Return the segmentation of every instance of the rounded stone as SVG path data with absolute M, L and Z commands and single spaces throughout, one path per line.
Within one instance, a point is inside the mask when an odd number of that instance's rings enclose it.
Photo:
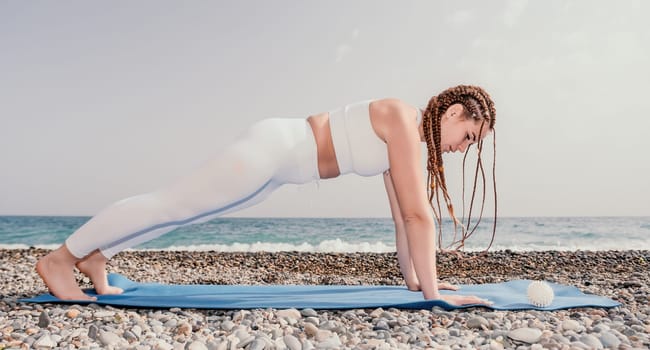
M 139 325 L 135 325 L 129 330 L 138 338 L 140 338 L 142 334 L 142 329 Z
M 99 341 L 103 344 L 107 346 L 113 346 L 117 344 L 121 341 L 121 338 L 114 333 L 113 332 L 109 332 L 101 331 L 99 337 Z
M 611 333 L 610 332 L 606 332 L 601 335 L 599 339 L 603 346 L 607 348 L 618 348 L 621 343 L 620 339 Z
M 301 313 L 297 309 L 293 308 L 289 309 L 278 310 L 275 315 L 278 317 L 285 318 L 300 319 L 301 317 Z
M 382 308 L 378 308 L 374 310 L 369 314 L 370 317 L 375 318 L 379 318 L 382 314 L 385 311 Z
M 46 310 L 45 310 L 40 313 L 39 318 L 38 326 L 41 328 L 47 328 L 50 324 L 51 322 L 48 314 Z
M 174 348 L 174 346 L 164 341 L 160 340 L 158 340 L 155 344 L 154 348 L 158 350 L 173 350 Z
M 70 309 L 68 309 L 66 313 L 66 317 L 73 319 L 77 317 L 80 313 L 80 310 L 72 308 Z
M 240 340 L 238 344 L 236 345 L 240 348 L 244 348 L 249 344 L 253 343 L 256 339 L 254 336 L 251 336 L 249 335 L 243 338 L 238 337 Z
M 248 350 L 261 350 L 265 349 L 267 343 L 264 340 L 260 339 L 255 339 L 250 345 L 250 347 L 248 347 Z
M 235 326 L 234 322 L 230 321 L 231 320 L 227 320 L 223 322 L 222 322 L 220 326 L 221 329 L 225 331 L 231 331 Z
M 373 330 L 391 330 L 386 321 L 382 320 L 381 320 L 377 322 L 377 323 L 373 328 Z
M 188 336 L 191 334 L 192 330 L 192 329 L 191 325 L 187 322 L 181 322 L 176 329 L 176 334 L 180 335 L 181 334 Z
M 115 312 L 111 311 L 98 311 L 94 313 L 94 317 L 96 318 L 100 318 L 111 317 L 115 316 Z
M 587 334 L 580 337 L 580 341 L 588 346 L 593 349 L 603 349 L 603 345 L 598 338 L 590 334 Z
M 307 309 L 302 309 L 300 312 L 301 315 L 305 317 L 318 317 L 318 314 L 314 309 L 310 308 L 305 308 Z M 295 317 L 298 318 L 300 317 Z
M 322 342 L 331 337 L 332 337 L 332 332 L 328 330 L 320 329 L 316 332 L 315 339 L 321 342 Z
M 291 350 L 300 350 L 302 349 L 302 345 L 298 339 L 292 335 L 288 334 L 290 335 L 285 335 L 283 338 L 285 345 Z
M 561 325 L 562 329 L 565 331 L 569 330 L 572 331 L 578 331 L 580 328 L 580 324 L 578 321 L 570 319 L 566 320 L 564 320 Z
M 540 339 L 542 335 L 542 331 L 536 328 L 519 328 L 510 331 L 507 335 L 510 338 L 514 340 L 525 342 L 530 344 L 537 343 Z
M 469 319 L 466 324 L 467 327 L 471 329 L 482 329 L 484 325 L 486 328 L 489 324 L 488 320 L 486 318 L 479 316 L 477 316 Z
M 47 334 L 45 334 L 33 343 L 34 348 L 53 348 L 57 346 L 57 343 Z
M 306 317 L 305 319 L 305 323 L 306 322 L 316 325 L 314 326 L 319 326 L 320 322 L 320 319 L 316 317 Z
M 138 340 L 138 337 L 132 332 L 128 330 L 127 330 L 123 332 L 123 337 L 126 341 L 130 343 L 134 342 Z
M 167 328 L 173 328 L 177 326 L 178 324 L 178 323 L 177 319 L 173 318 L 170 319 L 164 323 L 164 327 Z
M 317 334 L 319 330 L 316 326 L 311 323 L 305 323 L 304 327 L 304 331 L 307 335 L 312 337 L 316 335 Z
M 89 338 L 95 340 L 97 340 L 97 338 L 99 331 L 96 325 L 95 326 L 94 324 L 89 326 L 88 335 Z
M 489 349 L 492 350 L 503 350 L 504 348 L 503 344 L 500 343 L 496 341 L 492 340 L 491 342 L 490 340 Z
M 315 348 L 313 344 L 310 340 L 305 340 L 303 344 L 302 350 L 311 350 Z

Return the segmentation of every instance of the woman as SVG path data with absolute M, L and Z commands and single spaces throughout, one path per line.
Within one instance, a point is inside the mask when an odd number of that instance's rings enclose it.
M 301 184 L 320 179 L 334 178 L 342 174 L 355 173 L 364 176 L 383 174 L 396 230 L 396 243 L 400 268 L 409 289 L 422 291 L 425 299 L 442 299 L 451 304 L 486 304 L 490 302 L 473 296 L 441 295 L 438 289 L 457 289 L 451 285 L 437 282 L 435 251 L 435 223 L 430 211 L 435 188 L 438 210 L 433 209 L 439 224 L 440 212 L 438 190 L 442 192 L 452 218 L 457 222 L 447 193 L 442 162 L 442 153 L 466 150 L 469 145 L 481 141 L 495 126 L 495 108 L 490 96 L 480 87 L 460 85 L 446 90 L 431 98 L 424 112 L 397 99 L 385 99 L 355 103 L 333 111 L 302 118 L 277 118 L 261 120 L 251 127 L 233 143 L 190 174 L 165 188 L 119 201 L 103 210 L 72 234 L 61 247 L 39 260 L 35 268 L 52 293 L 60 299 L 93 301 L 92 297 L 83 293 L 74 278 L 74 266 L 90 278 L 98 294 L 120 294 L 122 290 L 107 283 L 106 261 L 120 251 L 152 239 L 185 224 L 204 222 L 224 214 L 251 206 L 261 201 L 281 185 L 289 183 Z M 426 142 L 428 154 L 429 187 L 425 182 L 420 166 L 420 142 Z

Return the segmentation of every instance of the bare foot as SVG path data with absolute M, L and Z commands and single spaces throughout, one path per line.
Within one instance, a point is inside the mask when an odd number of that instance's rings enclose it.
M 36 270 L 52 294 L 62 300 L 74 300 L 95 301 L 97 298 L 86 295 L 77 284 L 74 275 L 74 265 L 77 260 L 64 245 L 39 260 L 36 265 Z
M 76 267 L 84 274 L 90 278 L 95 288 L 96 293 L 100 295 L 113 294 L 120 294 L 124 292 L 121 288 L 110 286 L 107 279 L 106 267 L 107 259 L 98 251 L 94 251 L 84 259 L 76 263 Z

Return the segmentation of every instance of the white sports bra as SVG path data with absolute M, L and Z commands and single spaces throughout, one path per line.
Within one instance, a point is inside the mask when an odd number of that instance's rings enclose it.
M 378 137 L 372 127 L 370 118 L 369 105 L 373 99 L 350 104 L 346 106 L 329 112 L 329 121 L 334 149 L 339 169 L 341 175 L 352 172 L 362 176 L 372 176 L 380 174 L 389 169 L 389 163 L 386 143 Z M 417 124 L 421 119 L 421 111 L 417 107 Z

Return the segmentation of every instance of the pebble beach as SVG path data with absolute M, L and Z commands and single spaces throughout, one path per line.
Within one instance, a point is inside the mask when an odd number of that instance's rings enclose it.
M 485 308 L 474 308 L 452 311 L 435 308 L 424 310 L 372 309 L 335 310 L 285 309 L 224 310 L 119 308 L 99 305 L 35 304 L 19 303 L 18 299 L 37 295 L 48 291 L 34 270 L 34 263 L 49 250 L 32 248 L 0 250 L 0 336 L 0 349 L 187 349 L 191 350 L 260 349 L 577 349 L 650 349 L 650 251 L 541 251 L 535 252 L 493 251 L 486 253 L 438 254 L 438 272 L 441 280 L 457 284 L 501 282 L 516 279 L 532 279 L 574 285 L 584 292 L 608 297 L 620 302 L 622 306 L 609 309 L 582 308 L 554 311 L 495 311 Z M 119 254 L 110 261 L 109 272 L 121 273 L 133 281 L 184 284 L 288 284 L 403 285 L 395 253 L 335 253 L 265 252 L 231 253 L 177 251 L 127 251 Z M 79 283 L 85 288 L 90 287 L 86 278 L 77 273 Z

